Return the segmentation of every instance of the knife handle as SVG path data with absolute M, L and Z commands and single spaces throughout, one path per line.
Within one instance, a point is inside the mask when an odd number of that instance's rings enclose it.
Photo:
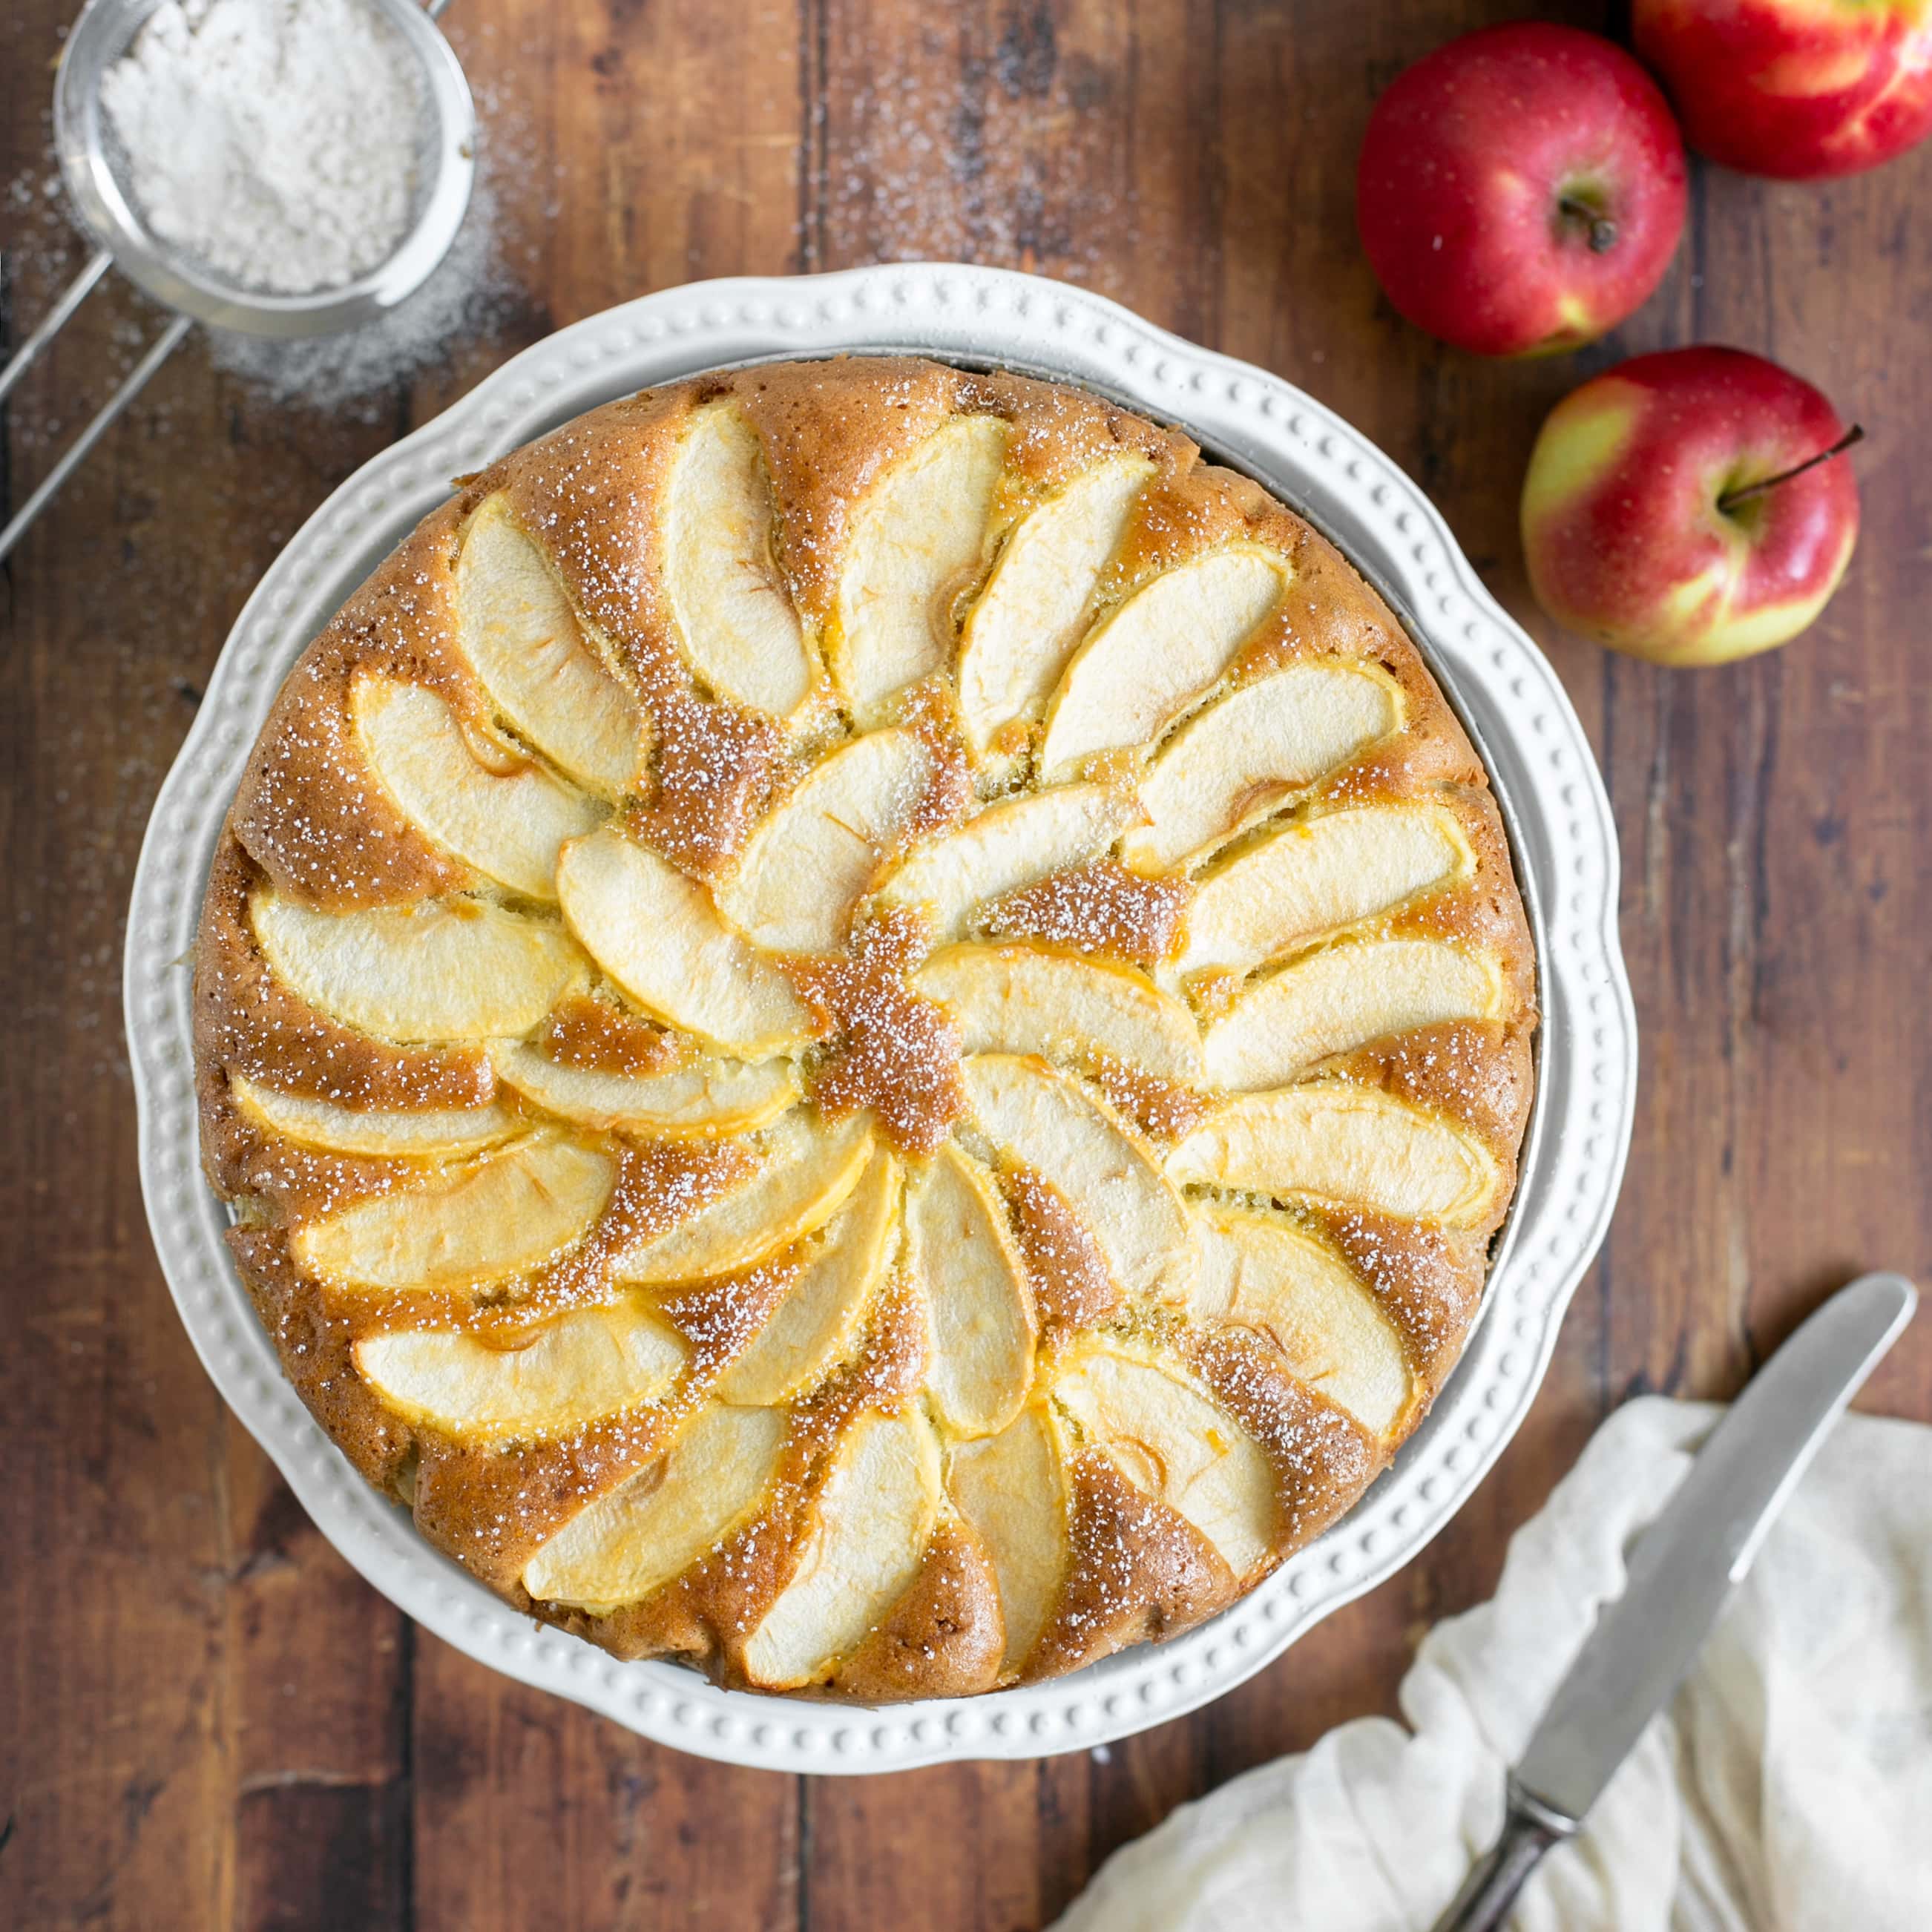
M 1496 1844 L 1475 1864 L 1454 1900 L 1437 1921 L 1433 1932 L 1495 1932 L 1503 1925 L 1520 1891 L 1548 1850 L 1574 1834 L 1577 1822 L 1544 1804 L 1521 1788 L 1512 1774 L 1507 1782 L 1507 1810 L 1502 1831 Z

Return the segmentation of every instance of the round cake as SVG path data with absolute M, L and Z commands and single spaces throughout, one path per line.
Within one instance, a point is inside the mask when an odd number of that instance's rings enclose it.
M 196 960 L 196 1057 L 206 1171 L 232 1211 L 231 1248 L 292 1384 L 344 1453 L 447 1553 L 520 1608 L 626 1656 L 682 1658 L 732 1686 L 878 1700 L 974 1693 L 1051 1676 L 1191 1625 L 1235 1600 L 1352 1504 L 1425 1413 L 1460 1352 L 1511 1194 L 1532 1087 L 1534 962 L 1499 817 L 1477 755 L 1399 623 L 1334 548 L 1250 480 L 1205 463 L 1188 439 L 1073 388 L 906 359 L 858 357 L 711 374 L 607 405 L 469 478 L 376 570 L 300 658 L 256 744 L 212 866 Z

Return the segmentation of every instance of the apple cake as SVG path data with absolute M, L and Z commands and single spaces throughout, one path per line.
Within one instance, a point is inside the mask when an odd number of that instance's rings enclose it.
M 1249 479 L 1206 463 L 1187 438 L 1071 388 L 908 359 L 860 357 L 710 374 L 600 407 L 470 478 L 374 572 L 300 658 L 254 746 L 212 866 L 196 959 L 196 1059 L 205 1169 L 231 1210 L 235 1259 L 294 1387 L 344 1453 L 443 1550 L 520 1609 L 627 1657 L 677 1657 L 734 1685 L 880 1701 L 1035 1681 L 1194 1624 L 1236 1599 L 1351 1505 L 1423 1415 L 1458 1357 L 1509 1199 L 1531 1090 L 1534 958 L 1499 818 L 1478 758 L 1397 621 L 1331 545 Z

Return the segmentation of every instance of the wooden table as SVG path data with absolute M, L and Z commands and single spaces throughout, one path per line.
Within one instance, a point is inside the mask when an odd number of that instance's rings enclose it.
M 1401 65 L 1462 27 L 1521 12 L 1519 0 L 461 0 L 448 25 L 483 102 L 508 296 L 428 374 L 350 418 L 272 406 L 191 346 L 177 358 L 12 560 L 5 587 L 6 1317 L 0 1365 L 5 1660 L 0 1666 L 0 1923 L 26 1927 L 935 1926 L 1007 1932 L 1050 1919 L 1110 1850 L 1220 1780 L 1393 1700 L 1420 1632 L 1492 1590 L 1505 1545 L 1610 1408 L 1640 1390 L 1724 1397 L 1828 1288 L 1880 1262 L 1932 1276 L 1927 941 L 1932 938 L 1932 147 L 1874 176 L 1818 190 L 1697 172 L 1690 233 L 1660 294 L 1612 340 L 1568 361 L 1492 366 L 1437 349 L 1379 301 L 1353 238 L 1351 177 L 1370 101 Z M 145 818 L 238 606 L 291 530 L 355 467 L 550 328 L 669 284 L 926 256 L 1018 266 L 1096 288 L 1185 334 L 1280 371 L 1350 417 L 1433 494 L 1489 583 L 1547 646 L 1599 748 L 1624 841 L 1624 927 L 1646 1059 L 1636 1141 L 1620 1216 L 1574 1308 L 1534 1412 L 1480 1492 L 1421 1559 L 1214 1708 L 1100 1754 L 842 1783 L 716 1768 L 489 1674 L 412 1627 L 333 1555 L 204 1378 L 177 1323 L 143 1226 L 118 989 L 124 903 Z M 1721 673 L 1665 674 L 1551 633 L 1526 596 L 1515 529 L 1517 484 L 1542 413 L 1574 381 L 1630 352 L 1705 338 L 1764 350 L 1817 380 L 1864 423 L 1864 535 L 1850 580 L 1813 634 L 1792 649 Z M 80 258 L 40 200 L 50 65 L 74 0 L 13 0 L 0 18 L 0 172 L 28 188 L 0 202 L 2 329 L 15 341 Z M 4 491 L 16 503 L 156 320 L 125 290 L 97 297 L 8 412 Z M 1932 1321 L 1923 1320 L 1870 1386 L 1866 1407 L 1932 1420 Z

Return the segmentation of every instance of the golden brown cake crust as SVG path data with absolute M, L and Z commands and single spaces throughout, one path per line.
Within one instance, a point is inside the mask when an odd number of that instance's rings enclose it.
M 362 1474 L 404 1502 L 424 1535 L 518 1606 L 620 1656 L 688 1659 L 724 1683 L 878 1702 L 972 1694 L 1078 1666 L 1198 1623 L 1336 1521 L 1382 1468 L 1444 1385 L 1473 1320 L 1514 1184 L 1533 1086 L 1535 961 L 1482 765 L 1394 615 L 1347 560 L 1248 478 L 1202 461 L 1187 438 L 1077 389 L 893 357 L 768 366 L 693 380 L 613 402 L 464 480 L 350 598 L 297 662 L 246 767 L 218 849 L 200 918 L 194 1008 L 202 1154 L 210 1185 L 232 1207 L 230 1244 L 298 1395 Z M 1387 727 L 1336 738 L 1311 771 L 1258 768 L 1232 784 L 1224 822 L 1178 859 L 1111 834 L 1000 878 L 947 928 L 937 901 L 895 893 L 922 855 L 1058 786 L 1130 802 L 1119 824 L 1154 824 L 1157 762 L 1235 700 L 1311 670 Z M 1231 557 L 1269 559 L 1278 586 L 1222 662 L 1141 738 L 1045 775 L 1084 656 L 1175 574 Z M 919 990 L 921 969 L 949 945 L 1015 946 L 1208 1042 L 1274 1000 L 1300 1057 L 1264 1090 L 1038 1033 L 1000 1034 L 1034 994 L 1009 991 L 998 1011 Z M 848 830 L 870 842 L 862 892 L 838 916 L 839 944 L 802 948 L 759 938 L 746 883 L 774 815 L 810 799 L 829 763 L 860 741 L 897 733 L 890 826 Z M 1003 722 L 968 704 L 960 657 L 1018 552 L 1088 482 L 1126 478 L 1117 526 L 1040 694 Z M 894 493 L 964 422 L 997 425 L 996 473 L 974 538 L 924 594 L 934 664 L 862 698 L 850 667 L 870 600 L 921 581 L 923 551 L 878 536 Z M 716 952 L 664 993 L 638 988 L 566 880 L 529 874 L 466 801 L 488 796 L 547 832 L 548 854 L 617 855 L 717 919 Z M 992 1227 L 979 1265 L 1008 1270 L 1034 1403 L 980 1419 L 936 1299 L 952 1257 L 908 1232 L 935 1160 L 955 1148 Z M 1243 1108 L 1336 1096 L 1484 1178 L 1437 1204 L 1402 1199 L 1372 1144 L 1326 1150 L 1330 1180 L 1244 1178 L 1226 1152 Z M 1324 925 L 1305 914 L 1251 946 L 1270 910 L 1222 920 L 1229 878 L 1279 862 L 1299 907 L 1316 888 L 1293 871 L 1330 833 L 1426 822 L 1460 856 Z M 692 566 L 676 548 L 702 437 L 712 460 L 749 465 L 712 521 L 689 514 L 714 577 L 742 560 L 742 620 L 762 637 L 796 638 L 809 689 L 788 712 L 736 694 L 694 651 Z M 673 1574 L 650 1570 L 635 1549 L 734 1374 L 764 1377 L 777 1432 L 743 1504 L 703 1533 Z M 916 1545 L 824 1656 L 781 1666 L 787 1616 L 844 1556 L 854 1470 L 903 1486 Z M 1311 1300 L 1288 1325 L 1306 1351 L 1290 1358 L 1266 1329 L 1208 1305 L 1201 1208 L 1217 1202 L 1288 1271 L 1366 1311 L 1332 1330 Z M 1064 1118 L 1139 1176 L 1146 1240 L 1164 1241 L 1160 1285 L 1136 1276 L 1131 1243 L 1027 1137 Z M 1022 1484 L 1020 1519 L 974 1498 L 968 1453 L 1043 1430 L 1054 1480 Z M 761 987 L 783 1042 L 743 1052 L 677 1010 L 690 988 Z M 738 1226 L 735 1204 L 800 1148 L 837 1173 L 770 1231 Z M 1206 1473 L 1184 1483 L 1134 1390 L 1214 1418 Z M 1384 1334 L 1408 1393 L 1393 1424 L 1346 1361 L 1338 1334 Z M 767 1347 L 781 1318 L 866 1270 L 785 1378 Z M 658 1125 L 611 1096 L 758 1090 L 763 1098 Z M 559 1217 L 547 1251 L 471 1264 L 476 1227 L 502 1216 L 505 1240 Z M 477 533 L 496 518 L 527 579 L 489 578 Z M 500 1025 L 451 1024 L 452 986 L 502 1000 Z M 491 622 L 526 638 L 528 689 L 490 657 Z M 378 742 L 376 702 L 405 694 L 415 736 Z M 632 1574 L 645 1582 L 616 1600 L 557 1579 Z M 404 992 L 395 956 L 456 962 Z M 617 722 L 576 736 L 556 693 Z M 1415 977 L 1408 1007 L 1368 983 L 1382 968 Z M 865 1202 L 888 1203 L 890 1232 L 861 1239 Z M 1019 1083 L 1004 1126 L 986 1081 Z M 1024 1560 L 1060 1551 L 1044 1596 Z

